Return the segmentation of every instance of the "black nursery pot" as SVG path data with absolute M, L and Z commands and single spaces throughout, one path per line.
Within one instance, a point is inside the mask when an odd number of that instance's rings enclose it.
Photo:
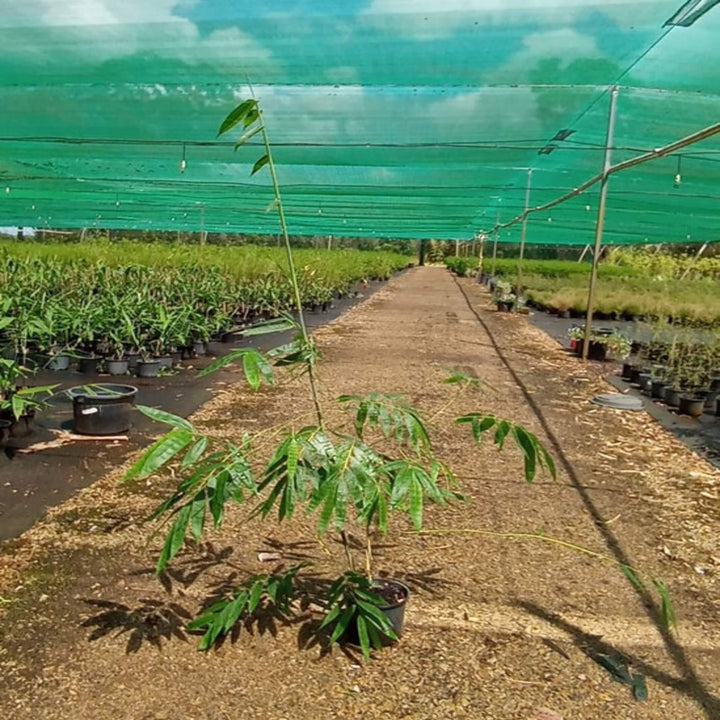
M 658 399 L 662 399 L 664 396 L 664 390 L 666 386 L 665 382 L 661 380 L 655 380 L 651 382 L 651 397 Z
M 0 447 L 4 446 L 10 438 L 10 432 L 12 424 L 11 420 L 0 419 Z
M 69 369 L 71 359 L 69 355 L 58 354 L 49 357 L 47 365 L 48 369 L 52 371 L 65 371 Z
M 703 413 L 705 400 L 694 396 L 682 395 L 679 400 L 679 413 L 685 415 L 695 418 L 701 417 Z
M 163 365 L 160 358 L 148 360 L 140 361 L 137 366 L 137 373 L 138 377 L 147 378 L 153 378 L 158 377 L 159 371 Z
M 123 433 L 130 429 L 131 417 L 137 392 L 137 388 L 128 385 L 112 384 L 95 384 L 87 386 L 80 386 L 68 389 L 67 394 L 71 397 L 73 404 L 74 431 L 79 434 L 90 435 L 113 435 Z
M 664 401 L 668 406 L 675 407 L 679 405 L 681 393 L 680 391 L 675 389 L 671 386 L 667 386 L 664 388 L 663 397 Z
M 404 626 L 405 609 L 410 596 L 410 591 L 408 587 L 399 581 L 385 578 L 380 578 L 373 582 L 373 586 L 381 597 L 387 593 L 402 598 L 394 602 L 379 606 L 380 611 L 387 617 L 396 635 L 401 638 Z M 359 645 L 359 638 L 357 632 L 357 627 L 355 623 L 351 623 L 344 635 L 344 642 L 354 645 Z M 392 645 L 396 641 L 384 635 L 381 639 L 384 646 Z
M 97 374 L 102 358 L 95 356 L 89 356 L 79 358 L 78 367 L 80 372 L 86 374 Z
M 639 373 L 638 379 L 638 383 L 642 392 L 649 395 L 651 394 L 652 382 L 652 374 L 647 372 Z
M 632 363 L 624 363 L 622 367 L 622 371 L 621 376 L 623 380 L 631 381 L 632 377 L 632 373 L 635 367 Z
M 606 360 L 607 354 L 607 344 L 591 340 L 589 344 L 588 353 L 588 359 L 602 362 Z

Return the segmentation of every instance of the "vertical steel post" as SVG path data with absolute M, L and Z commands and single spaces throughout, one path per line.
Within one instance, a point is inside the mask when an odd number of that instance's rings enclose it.
M 204 203 L 201 207 L 201 227 L 200 244 L 205 246 L 207 234 L 205 230 L 205 206 Z
M 499 229 L 495 229 L 494 233 L 493 252 L 492 260 L 491 275 L 495 275 L 496 266 L 497 250 L 499 233 Z M 500 222 L 500 211 L 498 207 L 496 215 L 496 226 L 498 226 Z
M 517 281 L 518 289 L 520 289 L 522 282 L 522 268 L 527 231 L 528 212 L 530 205 L 530 198 L 532 183 L 532 177 L 533 171 L 531 167 L 528 170 L 526 190 L 525 201 L 525 213 L 523 219 L 522 231 L 520 249 L 520 254 L 517 269 Z
M 592 267 L 588 292 L 587 309 L 582 357 L 587 360 L 592 330 L 592 324 L 598 266 L 601 252 L 607 201 L 607 196 L 609 176 L 608 172 L 612 164 L 612 151 L 617 110 L 618 87 L 614 86 L 611 92 L 602 179 L 596 226 L 596 232 Z

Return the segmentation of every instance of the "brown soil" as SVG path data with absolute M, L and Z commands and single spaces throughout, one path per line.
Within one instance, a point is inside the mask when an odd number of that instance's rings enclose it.
M 244 510 L 234 514 L 200 551 L 186 550 L 159 583 L 152 573 L 158 539 L 146 546 L 149 529 L 141 520 L 169 487 L 168 479 L 127 486 L 118 482 L 122 469 L 67 501 L 0 555 L 0 595 L 7 601 L 0 645 L 0 708 L 8 718 L 117 720 L 259 718 L 474 718 L 499 720 L 553 718 L 683 719 L 720 717 L 720 607 L 717 601 L 719 474 L 643 415 L 620 414 L 588 403 L 594 392 L 609 390 L 596 368 L 584 367 L 523 318 L 492 312 L 482 289 L 470 281 L 457 282 L 442 268 L 419 268 L 394 279 L 386 289 L 315 334 L 326 356 L 322 368 L 323 404 L 331 409 L 335 395 L 371 391 L 402 392 L 432 418 L 436 449 L 455 469 L 471 502 L 426 510 L 427 529 L 454 531 L 417 537 L 399 520 L 376 553 L 380 574 L 400 579 L 412 588 L 402 642 L 363 664 L 351 651 L 326 653 L 313 639 L 318 618 L 307 612 L 288 625 L 268 616 L 243 629 L 212 653 L 199 654 L 183 625 L 209 598 L 251 573 L 268 570 L 258 552 L 279 553 L 286 564 L 306 559 L 314 564 L 307 586 L 319 586 L 343 568 L 342 550 L 334 540 L 314 541 L 311 521 L 301 517 L 283 525 L 247 521 Z M 220 437 L 269 428 L 292 419 L 301 424 L 311 408 L 300 380 L 252 395 L 240 382 L 221 393 L 194 416 L 194 422 Z M 524 423 L 541 437 L 557 460 L 558 481 L 542 476 L 530 487 L 523 481 L 520 454 L 510 446 L 500 455 L 490 443 L 475 448 L 452 417 L 473 410 L 493 413 Z M 616 567 L 548 543 L 484 536 L 486 531 L 537 532 L 580 544 L 658 576 L 670 587 L 680 619 L 679 634 L 667 633 L 658 622 L 657 598 L 638 592 Z M 590 657 L 619 651 L 648 680 L 649 702 L 635 702 L 628 687 L 616 682 Z M 454 367 L 487 382 L 438 414 L 454 390 L 441 382 Z

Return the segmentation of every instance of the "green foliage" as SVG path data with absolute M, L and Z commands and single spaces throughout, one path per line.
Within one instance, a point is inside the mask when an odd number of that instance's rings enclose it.
M 48 405 L 47 401 L 52 395 L 58 384 L 30 387 L 22 387 L 17 384 L 25 381 L 30 372 L 26 367 L 22 366 L 15 361 L 5 358 L 0 358 L 0 415 L 8 415 L 17 420 Z
M 374 590 L 372 581 L 363 574 L 352 571 L 348 571 L 338 578 L 331 586 L 326 603 L 327 614 L 320 627 L 331 629 L 330 645 L 340 642 L 349 629 L 355 628 L 363 656 L 368 659 L 372 648 L 380 649 L 386 641 L 398 639 L 387 616 L 379 609 L 385 604 L 383 600 Z
M 485 415 L 477 413 L 469 413 L 455 419 L 457 423 L 470 425 L 473 437 L 477 443 L 481 442 L 484 433 L 494 429 L 494 442 L 498 449 L 502 450 L 507 437 L 511 437 L 523 455 L 525 476 L 526 482 L 533 482 L 539 469 L 546 468 L 552 477 L 556 479 L 556 469 L 552 458 L 544 446 L 537 437 L 522 426 L 507 420 L 501 419 L 494 415 Z
M 444 260 L 445 264 L 452 272 L 461 277 L 469 277 L 475 275 L 479 270 L 479 262 L 477 258 L 473 257 L 463 257 L 447 256 Z
M 287 320 L 286 314 L 296 307 L 287 261 L 280 248 L 193 246 L 122 242 L 99 242 L 59 245 L 4 243 L 0 243 L 0 286 L 4 292 L 0 304 L 0 345 L 11 345 L 23 361 L 33 352 L 48 356 L 96 349 L 119 358 L 128 351 L 157 356 L 218 337 L 231 329 L 257 323 L 266 317 L 281 317 L 275 321 L 277 331 Z M 353 285 L 375 278 L 386 278 L 407 265 L 407 257 L 392 252 L 297 250 L 300 299 L 304 306 L 328 305 L 334 297 L 348 294 Z
M 354 427 L 357 436 L 362 439 L 366 426 L 378 428 L 386 438 L 391 438 L 401 445 L 406 444 L 419 454 L 431 451 L 431 446 L 429 436 L 419 412 L 413 407 L 404 402 L 401 396 L 388 394 L 372 393 L 366 396 L 345 395 L 338 397 L 339 402 L 355 412 Z
M 292 612 L 290 604 L 295 596 L 295 582 L 297 574 L 305 565 L 299 564 L 280 574 L 256 575 L 249 578 L 230 594 L 214 603 L 186 627 L 191 631 L 205 630 L 197 649 L 204 651 L 210 649 L 218 640 L 226 635 L 242 620 L 250 618 L 259 611 L 267 613 L 273 611 L 283 616 L 290 616 Z

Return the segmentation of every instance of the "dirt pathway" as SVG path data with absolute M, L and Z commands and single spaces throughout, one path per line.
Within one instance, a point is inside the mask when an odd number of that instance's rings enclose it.
M 491 386 L 464 396 L 433 421 L 437 450 L 454 468 L 472 502 L 448 508 L 427 508 L 427 527 L 477 532 L 415 538 L 397 523 L 377 559 L 381 572 L 404 579 L 414 591 L 403 642 L 364 665 L 336 650 L 327 656 L 306 645 L 311 622 L 305 619 L 261 633 L 257 627 L 208 654 L 199 654 L 181 626 L 214 592 L 249 573 L 263 570 L 256 553 L 268 549 L 313 562 L 315 572 L 327 578 L 343 567 L 338 545 L 319 546 L 304 518 L 282 526 L 244 521 L 240 512 L 199 552 L 185 552 L 161 585 L 152 575 L 156 544 L 144 547 L 148 529 L 140 520 L 168 487 L 164 480 L 133 487 L 119 486 L 120 471 L 67 502 L 0 556 L 0 578 L 10 602 L 2 622 L 0 707 L 8 717 L 105 719 L 202 718 L 471 718 L 535 720 L 543 707 L 565 718 L 720 718 L 720 640 L 716 583 L 720 476 L 643 416 L 624 416 L 588 404 L 593 392 L 608 390 L 600 377 L 571 359 L 525 319 L 489 311 L 485 293 L 470 281 L 458 283 L 441 268 L 419 268 L 391 281 L 387 288 L 316 334 L 323 351 L 323 402 L 329 409 L 338 393 L 401 392 L 432 416 L 453 391 L 441 383 L 453 367 L 478 376 Z M 265 428 L 311 409 L 301 385 L 292 384 L 252 395 L 239 383 L 218 396 L 194 416 L 195 422 L 219 436 Z M 531 487 L 523 482 L 520 455 L 511 447 L 499 455 L 490 444 L 476 449 L 451 420 L 467 410 L 491 412 L 524 423 L 548 443 L 561 471 L 556 482 L 545 476 Z M 682 624 L 679 636 L 661 631 L 651 599 L 638 592 L 615 567 L 546 544 L 484 537 L 482 531 L 534 532 L 539 530 L 646 569 L 670 585 Z M 590 657 L 621 651 L 647 679 L 649 702 L 635 702 L 628 687 L 616 682 Z

